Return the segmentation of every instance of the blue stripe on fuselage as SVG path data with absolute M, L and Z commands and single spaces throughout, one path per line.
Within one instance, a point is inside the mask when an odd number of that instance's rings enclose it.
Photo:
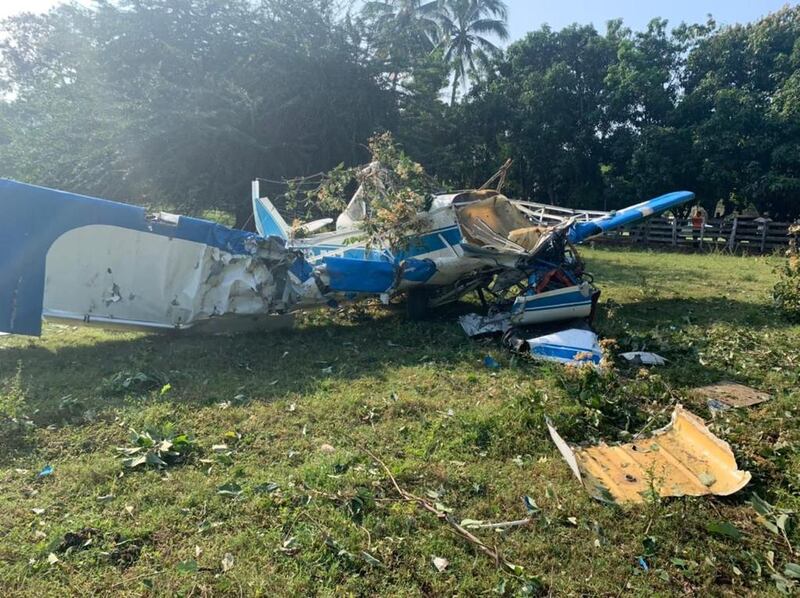
M 591 297 L 587 297 L 582 294 L 579 289 L 574 290 L 574 291 L 548 297 L 544 296 L 540 298 L 534 295 L 535 298 L 524 302 L 525 310 L 531 310 L 546 307 L 558 307 L 570 303 L 582 303 L 591 301 Z

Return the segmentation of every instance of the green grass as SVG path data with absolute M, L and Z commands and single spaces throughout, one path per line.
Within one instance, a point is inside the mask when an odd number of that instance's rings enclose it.
M 774 505 L 800 511 L 799 425 L 800 327 L 785 325 L 769 307 L 775 259 L 590 250 L 584 253 L 603 293 L 596 327 L 622 349 L 651 349 L 670 359 L 669 366 L 645 372 L 623 366 L 604 377 L 511 357 L 496 341 L 469 342 L 454 319 L 457 308 L 428 323 L 407 323 L 400 309 L 374 305 L 302 314 L 295 331 L 225 337 L 172 337 L 47 326 L 41 339 L 0 337 L 0 412 L 29 416 L 34 427 L 4 423 L 0 446 L 0 595 L 28 596 L 85 595 L 466 595 L 550 592 L 555 595 L 778 594 L 772 573 L 796 561 L 783 538 L 763 526 L 747 500 L 753 490 Z M 552 445 L 543 422 L 550 417 L 568 442 L 623 441 L 656 414 L 656 425 L 667 420 L 663 409 L 676 397 L 697 414 L 710 420 L 708 409 L 686 393 L 690 387 L 726 378 L 773 392 L 773 401 L 716 418 L 711 430 L 732 444 L 740 465 L 753 473 L 751 485 L 732 497 L 673 498 L 620 509 L 590 500 Z M 455 517 L 505 522 L 526 516 L 522 495 L 531 496 L 541 509 L 531 526 L 478 535 L 525 571 L 516 576 L 500 570 L 431 515 L 399 499 L 384 473 L 363 450 L 364 446 L 383 458 L 404 488 L 450 507 Z M 130 431 L 167 426 L 194 438 L 194 447 L 166 469 L 125 469 L 116 447 L 131 446 Z M 88 529 L 89 546 L 65 549 L 64 534 Z M 741 538 L 709 533 L 708 522 L 731 522 L 741 533 Z M 789 515 L 788 540 L 800 546 L 796 515 Z M 487 353 L 503 365 L 496 372 L 481 365 Z M 432 556 L 450 560 L 445 572 L 435 571 Z M 124 378 L 140 373 L 148 379 L 123 386 Z M 226 484 L 242 493 L 234 497 L 217 493 Z M 48 463 L 55 473 L 39 480 L 36 474 Z M 234 566 L 223 573 L 221 562 L 229 552 Z M 230 456 L 211 448 L 225 443 Z M 636 563 L 644 555 L 648 572 Z

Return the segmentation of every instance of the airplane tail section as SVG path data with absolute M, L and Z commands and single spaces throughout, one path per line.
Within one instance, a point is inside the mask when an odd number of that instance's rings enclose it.
M 585 222 L 575 223 L 569 230 L 568 237 L 571 243 L 579 243 L 608 231 L 637 222 L 651 216 L 691 201 L 695 198 L 695 194 L 688 191 L 679 191 L 667 194 L 611 213 Z
M 290 234 L 290 228 L 277 210 L 267 197 L 260 197 L 259 180 L 254 180 L 252 184 L 252 196 L 253 212 L 256 228 L 259 234 L 263 237 L 275 236 L 288 241 Z

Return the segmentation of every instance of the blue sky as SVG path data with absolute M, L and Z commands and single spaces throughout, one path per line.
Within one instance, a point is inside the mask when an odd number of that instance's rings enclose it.
M 509 25 L 512 39 L 517 39 L 546 22 L 554 28 L 561 28 L 575 22 L 583 24 L 591 22 L 602 32 L 607 21 L 613 18 L 622 17 L 628 26 L 634 29 L 642 29 L 652 17 L 660 16 L 668 19 L 673 26 L 683 21 L 692 22 L 704 22 L 708 13 L 712 14 L 719 23 L 727 24 L 752 21 L 787 4 L 786 0 L 673 0 L 657 2 L 640 0 L 507 0 L 509 8 Z M 58 3 L 59 0 L 0 0 L 0 18 L 25 10 L 43 11 Z M 78 0 L 85 4 L 90 4 L 89 0 Z
M 507 0 L 509 8 L 509 26 L 512 39 L 516 39 L 546 23 L 557 30 L 575 22 L 583 24 L 592 23 L 603 33 L 607 20 L 622 17 L 627 25 L 633 29 L 642 29 L 654 16 L 668 19 L 671 25 L 676 26 L 682 21 L 693 22 L 705 22 L 707 14 L 711 13 L 719 24 L 727 24 L 753 21 L 788 4 L 785 0 L 673 0 L 658 2 L 640 0 Z M 787 2 L 793 6 L 798 2 Z

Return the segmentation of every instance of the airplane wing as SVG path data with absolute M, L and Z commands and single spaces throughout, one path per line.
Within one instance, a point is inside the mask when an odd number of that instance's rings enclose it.
M 585 222 L 574 223 L 567 234 L 570 242 L 577 244 L 608 231 L 637 222 L 651 216 L 691 201 L 695 198 L 695 194 L 688 191 L 680 191 L 667 194 L 611 213 Z
M 141 207 L 0 179 L 0 332 L 40 335 L 42 317 L 62 321 L 91 323 L 128 328 L 161 329 L 187 328 L 198 322 L 222 315 L 266 314 L 286 299 L 287 272 L 297 257 L 285 248 L 283 240 L 228 228 L 209 221 L 166 214 L 150 218 Z

